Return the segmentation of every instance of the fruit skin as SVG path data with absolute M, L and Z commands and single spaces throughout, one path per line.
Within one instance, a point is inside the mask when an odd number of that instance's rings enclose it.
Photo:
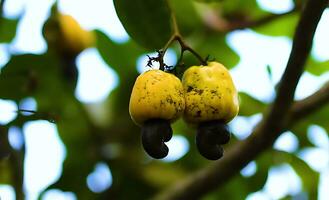
M 177 119 L 183 114 L 185 107 L 184 90 L 181 81 L 175 76 L 169 73 L 159 70 L 150 70 L 138 76 L 136 80 L 132 91 L 129 105 L 129 109 L 130 115 L 132 119 L 137 125 L 142 126 L 145 121 L 152 119 L 162 119 L 170 121 L 168 122 L 173 122 Z
M 233 119 L 238 113 L 239 109 L 238 94 L 228 70 L 221 64 L 217 62 L 209 62 L 207 66 L 192 66 L 185 71 L 182 78 L 182 82 L 185 93 L 185 100 L 186 106 L 184 116 L 185 121 L 191 124 L 197 124 L 208 121 L 217 120 L 227 123 Z
M 61 54 L 67 55 L 76 55 L 83 51 L 84 49 L 89 48 L 95 46 L 96 37 L 94 32 L 83 29 L 79 24 L 72 16 L 56 12 L 47 20 L 44 29 L 44 35 L 47 41 L 49 46 L 57 51 Z

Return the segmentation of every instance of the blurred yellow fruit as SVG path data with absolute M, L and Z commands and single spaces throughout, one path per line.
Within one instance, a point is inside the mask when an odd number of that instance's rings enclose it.
M 60 53 L 65 54 L 76 55 L 85 49 L 91 47 L 95 45 L 95 37 L 94 32 L 83 29 L 73 17 L 69 15 L 59 13 L 55 13 L 55 15 L 53 16 L 46 22 L 44 30 L 44 35 L 47 41 L 50 48 L 54 48 Z

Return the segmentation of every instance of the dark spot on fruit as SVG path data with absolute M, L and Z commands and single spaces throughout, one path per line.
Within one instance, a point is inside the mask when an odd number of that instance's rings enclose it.
M 204 90 L 195 90 L 200 96 L 202 94 Z
M 187 92 L 191 92 L 193 89 L 193 87 L 192 86 L 188 86 Z

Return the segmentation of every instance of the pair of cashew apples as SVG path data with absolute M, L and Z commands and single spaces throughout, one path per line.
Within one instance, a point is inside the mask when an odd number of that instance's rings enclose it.
M 169 150 L 165 143 L 171 139 L 172 135 L 172 129 L 170 125 L 179 118 L 183 116 L 184 121 L 197 129 L 196 140 L 197 147 L 201 155 L 211 160 L 217 160 L 223 156 L 223 148 L 220 146 L 229 142 L 230 134 L 227 125 L 238 113 L 239 107 L 238 94 L 228 70 L 221 64 L 217 62 L 208 62 L 207 66 L 193 66 L 187 69 L 184 73 L 181 80 L 174 75 L 160 70 L 154 69 L 142 73 L 137 79 L 132 90 L 129 107 L 130 116 L 135 123 L 141 127 L 142 137 L 142 143 L 145 150 L 151 157 L 159 159 L 167 156 Z

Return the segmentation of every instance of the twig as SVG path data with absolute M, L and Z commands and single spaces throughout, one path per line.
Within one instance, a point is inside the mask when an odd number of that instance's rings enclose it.
M 218 187 L 230 179 L 245 166 L 273 144 L 276 139 L 288 125 L 292 125 L 294 121 L 293 116 L 296 116 L 295 112 L 304 113 L 306 115 L 311 113 L 305 113 L 299 105 L 299 110 L 295 110 L 289 111 L 293 102 L 293 96 L 298 82 L 304 68 L 305 61 L 310 51 L 315 30 L 322 14 L 327 4 L 327 0 L 309 0 L 306 5 L 303 11 L 294 36 L 293 46 L 286 69 L 279 86 L 277 96 L 267 115 L 263 119 L 255 128 L 252 134 L 244 141 L 236 143 L 226 154 L 224 158 L 201 170 L 184 180 L 175 184 L 171 187 L 158 195 L 155 199 L 197 199 Z M 308 102 L 313 101 L 313 103 L 324 102 L 323 98 L 318 98 L 318 92 L 315 96 L 311 97 L 304 101 L 304 106 Z M 305 108 L 309 109 L 316 106 L 307 105 Z M 319 100 L 315 102 L 314 98 Z M 297 109 L 294 105 L 292 108 Z
M 151 65 L 153 61 L 158 61 L 160 66 L 159 69 L 164 71 L 167 66 L 164 62 L 163 58 L 164 58 L 166 52 L 170 46 L 173 42 L 178 41 L 180 45 L 181 49 L 181 52 L 180 57 L 178 60 L 178 66 L 182 61 L 184 52 L 187 51 L 191 52 L 201 63 L 203 65 L 207 65 L 207 61 L 200 56 L 194 49 L 184 42 L 183 38 L 180 33 L 178 26 L 176 17 L 171 6 L 169 1 L 168 0 L 166 1 L 168 6 L 171 11 L 171 19 L 173 32 L 172 35 L 163 48 L 159 51 L 158 52 L 158 56 L 156 57 L 149 57 L 149 60 L 147 65 L 149 66 Z

